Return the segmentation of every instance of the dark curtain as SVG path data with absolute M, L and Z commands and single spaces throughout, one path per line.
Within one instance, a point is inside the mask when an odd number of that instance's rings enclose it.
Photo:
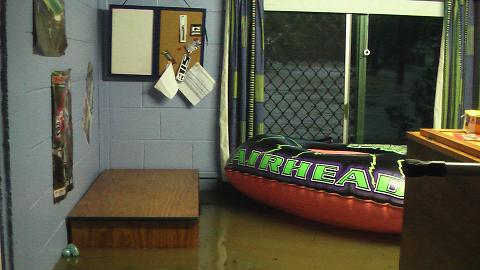
M 480 68 L 480 27 L 479 23 L 480 17 L 479 1 L 469 0 L 445 0 L 445 6 L 443 30 L 444 54 L 442 108 L 442 128 L 460 128 L 462 125 L 462 116 L 465 110 L 472 109 L 479 109 L 479 98 L 480 86 L 479 82 Z
M 230 20 L 228 58 L 228 132 L 229 146 L 230 150 L 234 149 L 241 143 L 257 134 L 263 134 L 264 130 L 264 110 L 263 106 L 264 98 L 264 43 L 263 20 L 264 16 L 263 5 L 263 0 L 226 0 L 230 1 L 228 11 Z

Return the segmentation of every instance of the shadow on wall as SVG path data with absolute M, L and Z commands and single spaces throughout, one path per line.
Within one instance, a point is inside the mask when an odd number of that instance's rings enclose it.
M 151 97 L 154 102 L 160 106 L 165 106 L 171 100 L 169 99 L 164 95 L 153 87 L 155 85 L 152 85 L 148 86 L 147 94 Z M 182 105 L 186 106 L 188 108 L 194 108 L 194 106 L 190 103 L 186 99 L 183 95 L 179 94 L 175 95 L 177 96 L 181 96 L 181 97 L 176 99 L 182 100 L 181 101 Z

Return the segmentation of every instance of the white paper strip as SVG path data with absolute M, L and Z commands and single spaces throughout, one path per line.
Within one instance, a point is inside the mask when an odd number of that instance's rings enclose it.
M 180 43 L 184 43 L 186 42 L 187 24 L 187 15 L 179 15 L 179 41 Z

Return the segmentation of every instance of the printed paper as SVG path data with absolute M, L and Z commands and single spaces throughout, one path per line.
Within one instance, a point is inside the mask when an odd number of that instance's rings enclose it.
M 216 82 L 204 68 L 197 62 L 191 69 L 187 71 L 184 81 L 178 84 L 179 90 L 194 106 L 200 102 L 204 97 L 212 91 L 214 87 Z

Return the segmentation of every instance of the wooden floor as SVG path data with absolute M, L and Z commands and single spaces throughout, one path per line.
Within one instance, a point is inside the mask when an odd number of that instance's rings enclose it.
M 69 241 L 80 247 L 103 248 L 115 247 L 126 248 L 179 247 L 196 246 L 198 242 L 199 201 L 198 192 L 198 172 L 194 170 L 107 170 L 100 175 L 90 189 L 69 214 L 67 221 Z
M 348 230 L 303 220 L 257 203 L 235 192 L 220 191 L 213 196 L 201 192 L 201 212 L 199 228 L 199 246 L 194 248 L 158 249 L 100 249 L 80 248 L 80 257 L 60 258 L 54 270 L 116 270 L 120 269 L 137 270 L 171 269 L 194 270 L 203 269 L 210 270 L 250 270 L 254 269 L 297 270 L 325 269 L 334 270 L 398 270 L 400 236 L 368 233 Z M 219 201 L 215 196 L 224 197 Z

